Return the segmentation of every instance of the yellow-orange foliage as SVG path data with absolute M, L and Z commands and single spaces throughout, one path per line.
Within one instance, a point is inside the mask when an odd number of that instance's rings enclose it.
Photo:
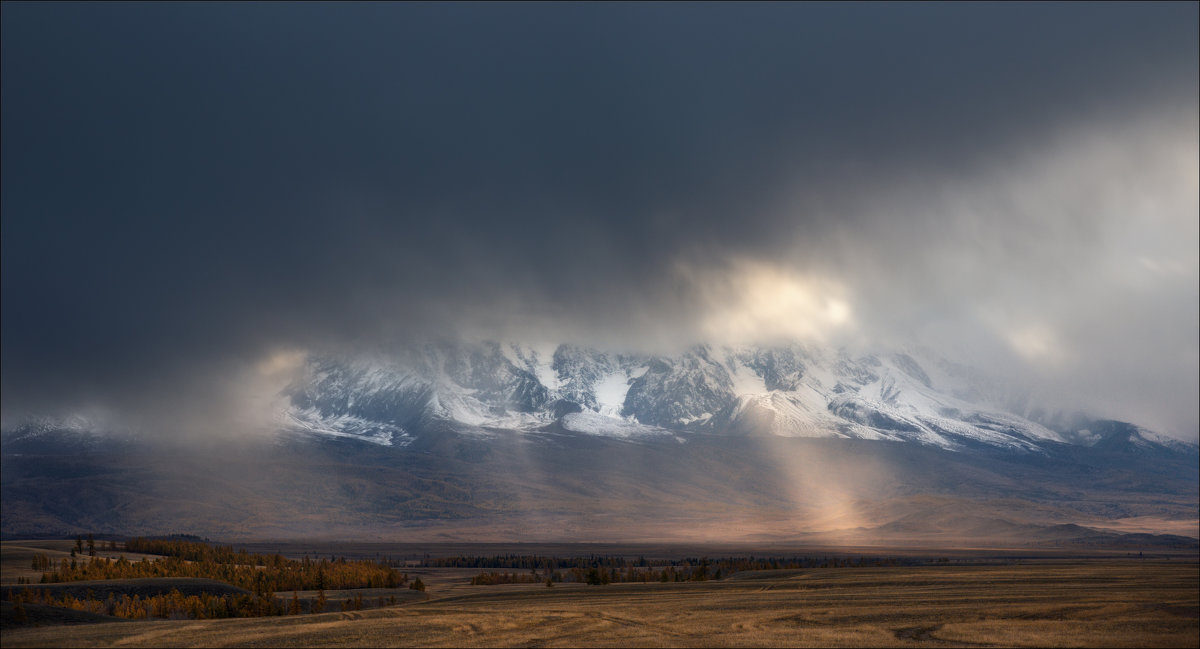
M 168 577 L 207 578 L 225 582 L 263 595 L 268 593 L 302 590 L 372 588 L 395 588 L 407 584 L 407 577 L 383 563 L 369 560 L 323 559 L 290 560 L 278 555 L 251 554 L 241 551 L 192 542 L 132 539 L 125 544 L 128 551 L 171 555 L 158 560 L 133 562 L 121 557 L 114 561 L 97 557 L 90 560 L 69 563 L 64 559 L 56 569 L 43 573 L 42 583 L 52 583 L 87 580 Z

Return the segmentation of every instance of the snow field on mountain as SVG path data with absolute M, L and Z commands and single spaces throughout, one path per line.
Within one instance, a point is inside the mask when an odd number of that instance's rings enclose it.
M 599 407 L 599 414 L 612 418 L 619 418 L 623 409 L 631 380 L 625 372 L 614 372 L 607 375 L 595 385 L 596 402 Z

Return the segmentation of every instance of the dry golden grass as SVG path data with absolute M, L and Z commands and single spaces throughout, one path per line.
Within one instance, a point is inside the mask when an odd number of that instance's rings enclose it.
M 1124 561 L 1033 562 L 1006 566 L 942 566 L 786 571 L 772 577 L 678 584 L 628 584 L 593 587 L 575 585 L 454 588 L 431 588 L 429 601 L 385 609 L 284 618 L 199 621 L 160 621 L 23 629 L 3 632 L 5 648 L 40 646 L 710 646 L 1110 646 L 1197 647 L 1200 643 L 1200 566 L 1194 561 Z

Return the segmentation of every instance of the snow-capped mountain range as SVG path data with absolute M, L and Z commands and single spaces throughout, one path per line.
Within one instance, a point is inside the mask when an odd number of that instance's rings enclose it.
M 628 437 L 690 433 L 846 438 L 910 441 L 952 450 L 981 446 L 1036 453 L 1047 443 L 1092 445 L 1100 436 L 1083 425 L 1047 427 L 1048 416 L 976 372 L 922 349 L 857 355 L 800 345 L 731 348 L 700 345 L 674 356 L 611 353 L 567 344 L 546 347 L 490 342 L 474 344 L 431 344 L 407 348 L 385 359 L 310 358 L 300 376 L 284 392 L 286 405 L 280 415 L 284 430 L 358 439 L 384 445 L 404 446 L 441 426 L 482 434 L 494 429 Z M 1148 444 L 1173 445 L 1177 442 L 1139 428 L 1137 436 Z
M 1195 536 L 1198 448 L 1128 423 L 1039 409 L 1029 395 L 922 348 L 858 353 L 801 345 L 732 348 L 700 345 L 673 355 L 615 353 L 572 345 L 542 347 L 507 343 L 417 345 L 370 357 L 308 356 L 278 394 L 274 435 L 246 434 L 240 445 L 193 435 L 175 441 L 105 423 L 104 417 L 32 420 L 2 431 L 3 534 L 54 534 L 86 530 L 152 534 L 183 530 L 271 538 L 312 535 L 314 525 L 356 533 L 443 534 L 509 539 L 688 538 L 699 528 L 725 539 L 832 530 L 878 530 L 873 541 L 904 539 L 915 519 L 922 535 L 935 528 L 958 543 L 968 521 L 982 516 L 998 524 L 1128 526 Z M 967 532 L 974 538 L 993 543 L 991 532 Z

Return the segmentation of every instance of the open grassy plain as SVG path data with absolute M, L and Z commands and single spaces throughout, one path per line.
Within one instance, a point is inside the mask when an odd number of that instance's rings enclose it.
M 444 580 L 429 569 L 430 599 L 381 609 L 292 617 L 191 621 L 145 621 L 11 629 L 3 631 L 3 647 L 74 646 L 252 646 L 256 647 L 327 646 L 1031 646 L 1197 647 L 1200 643 L 1200 566 L 1194 558 L 1167 560 L 1094 560 L 1022 562 L 1012 565 L 961 565 L 815 569 L 740 573 L 720 581 L 659 584 L 462 586 L 458 576 Z

